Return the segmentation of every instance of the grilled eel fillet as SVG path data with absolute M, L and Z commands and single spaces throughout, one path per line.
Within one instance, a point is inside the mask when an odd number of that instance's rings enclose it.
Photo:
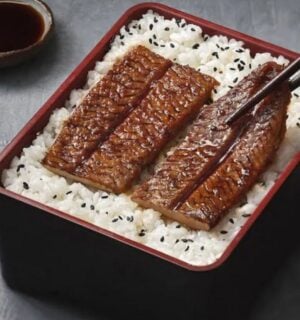
M 147 96 L 143 99 L 141 103 L 109 137 L 107 140 L 94 151 L 90 158 L 75 170 L 75 175 L 80 177 L 81 181 L 85 183 L 99 188 L 117 193 L 127 191 L 141 174 L 143 168 L 152 162 L 159 152 L 189 120 L 193 119 L 198 113 L 203 104 L 210 98 L 212 90 L 217 83 L 212 77 L 204 75 L 189 67 L 176 64 L 169 68 L 163 77 L 155 83 Z
M 145 207 L 155 209 L 170 217 L 196 229 L 203 229 L 207 230 L 215 226 L 228 209 L 238 202 L 242 196 L 253 184 L 263 171 L 281 142 L 285 131 L 285 122 L 286 110 L 290 97 L 287 88 L 283 88 L 262 102 L 254 118 L 249 118 L 249 114 L 244 117 L 233 126 L 229 127 L 224 124 L 224 119 L 252 94 L 282 70 L 276 63 L 267 63 L 253 72 L 228 93 L 213 104 L 202 109 L 201 113 L 186 138 L 168 158 L 150 179 L 137 188 L 133 195 L 133 200 Z
M 125 118 L 133 109 L 139 105 L 142 99 L 147 93 L 153 81 L 159 79 L 171 65 L 171 61 L 167 60 L 160 56 L 141 46 L 137 46 L 127 54 L 121 60 L 114 64 L 112 68 L 90 91 L 80 104 L 73 112 L 70 117 L 65 123 L 60 133 L 41 163 L 50 170 L 65 176 L 70 176 L 81 162 L 89 157 L 99 144 L 105 140 L 109 135 Z
M 184 216 L 192 220 L 191 224 L 201 225 L 206 229 L 212 228 L 232 206 L 236 204 L 255 182 L 260 175 L 271 161 L 283 138 L 286 130 L 285 123 L 287 107 L 290 100 L 289 88 L 285 87 L 264 100 L 257 114 L 252 120 L 248 128 L 230 155 L 207 180 L 192 193 L 178 210 L 179 214 Z

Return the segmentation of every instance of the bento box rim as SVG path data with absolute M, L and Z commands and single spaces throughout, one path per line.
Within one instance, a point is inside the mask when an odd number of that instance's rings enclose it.
M 122 26 L 127 24 L 132 20 L 141 16 L 149 10 L 152 10 L 166 17 L 183 18 L 190 23 L 198 25 L 206 32 L 210 33 L 223 34 L 232 38 L 244 41 L 248 47 L 254 46 L 276 55 L 282 55 L 291 60 L 296 59 L 300 55 L 292 51 L 253 37 L 237 31 L 181 11 L 163 4 L 149 2 L 145 2 L 133 6 L 126 10 L 123 14 L 90 52 L 59 87 L 43 106 L 41 107 L 23 128 L 3 150 L 0 154 L 0 174 L 7 166 L 7 158 L 11 159 L 13 154 L 20 154 L 25 145 L 24 141 L 24 137 L 31 132 L 36 132 L 34 129 L 39 121 L 48 112 L 48 120 L 50 116 L 49 111 L 53 111 L 56 105 L 56 101 L 65 93 L 71 91 L 74 87 L 75 80 L 81 76 L 87 66 L 96 61 L 96 57 L 109 43 L 119 31 Z M 210 264 L 204 265 L 194 265 L 181 260 L 135 241 L 124 237 L 116 233 L 97 226 L 66 213 L 25 197 L 21 195 L 5 189 L 0 184 L 0 194 L 11 198 L 37 208 L 45 212 L 69 221 L 130 246 L 162 259 L 191 271 L 209 271 L 221 266 L 230 256 L 239 243 L 247 233 L 250 228 L 262 213 L 265 207 L 276 193 L 287 178 L 300 162 L 300 151 L 290 161 L 286 166 L 272 187 L 260 203 L 249 219 L 235 236 L 222 254 L 217 260 Z

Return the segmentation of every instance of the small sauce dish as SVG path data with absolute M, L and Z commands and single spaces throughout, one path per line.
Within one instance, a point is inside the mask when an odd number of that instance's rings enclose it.
M 0 0 L 0 68 L 11 66 L 22 62 L 34 56 L 48 41 L 54 29 L 54 21 L 52 12 L 48 6 L 41 0 Z

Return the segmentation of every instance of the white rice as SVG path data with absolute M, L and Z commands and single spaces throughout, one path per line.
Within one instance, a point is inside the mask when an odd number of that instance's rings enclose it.
M 294 92 L 289 109 L 286 136 L 272 164 L 247 195 L 244 204 L 233 209 L 212 232 L 192 231 L 173 221 L 164 221 L 158 212 L 149 209 L 145 210 L 139 207 L 125 194 L 116 195 L 89 188 L 79 183 L 73 182 L 47 171 L 40 162 L 60 130 L 64 120 L 68 118 L 74 105 L 78 105 L 88 91 L 109 69 L 117 59 L 122 56 L 133 46 L 140 44 L 167 58 L 182 64 L 186 64 L 216 78 L 221 84 L 213 95 L 213 101 L 225 94 L 229 89 L 260 64 L 269 61 L 275 61 L 280 64 L 288 64 L 284 57 L 273 58 L 269 53 L 260 53 L 251 58 L 249 49 L 245 48 L 242 42 L 222 36 L 209 37 L 203 34 L 201 28 L 195 25 L 187 24 L 184 20 L 178 21 L 166 19 L 150 11 L 142 19 L 131 22 L 128 29 L 122 28 L 119 35 L 114 39 L 110 50 L 101 62 L 97 62 L 94 70 L 89 72 L 87 83 L 84 89 L 74 90 L 64 107 L 60 107 L 54 111 L 48 124 L 32 143 L 30 147 L 24 148 L 20 158 L 14 158 L 9 169 L 2 173 L 2 182 L 5 188 L 33 199 L 139 242 L 197 266 L 211 264 L 220 257 L 231 241 L 253 212 L 260 201 L 272 186 L 280 173 L 287 163 L 300 149 L 300 90 Z

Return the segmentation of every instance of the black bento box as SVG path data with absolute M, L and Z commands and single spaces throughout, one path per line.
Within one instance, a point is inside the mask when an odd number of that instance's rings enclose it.
M 298 232 L 299 218 L 296 200 L 300 175 L 299 154 L 283 172 L 272 191 L 264 201 L 256 215 L 232 242 L 229 249 L 215 264 L 207 268 L 193 267 L 135 243 L 106 230 L 101 229 L 88 223 L 6 190 L 0 186 L 0 254 L 4 279 L 11 288 L 32 294 L 67 301 L 100 309 L 103 313 L 119 319 L 128 317 L 135 318 L 162 318 L 207 319 L 222 314 L 224 318 L 243 315 L 250 307 L 259 291 L 280 268 L 298 242 Z M 108 49 L 111 40 L 121 27 L 151 9 L 167 17 L 185 18 L 189 22 L 200 25 L 204 32 L 210 34 L 224 34 L 234 38 L 243 40 L 253 52 L 268 51 L 276 55 L 282 54 L 292 60 L 296 58 L 298 54 L 176 10 L 163 5 L 146 3 L 133 7 L 126 12 L 32 119 L 0 155 L 0 172 L 8 167 L 13 157 L 19 154 L 23 148 L 31 143 L 37 133 L 45 126 L 53 109 L 64 102 L 72 89 L 81 87 L 85 81 L 88 70 L 92 69 L 95 61 L 100 60 Z M 255 227 L 250 228 L 255 220 Z

